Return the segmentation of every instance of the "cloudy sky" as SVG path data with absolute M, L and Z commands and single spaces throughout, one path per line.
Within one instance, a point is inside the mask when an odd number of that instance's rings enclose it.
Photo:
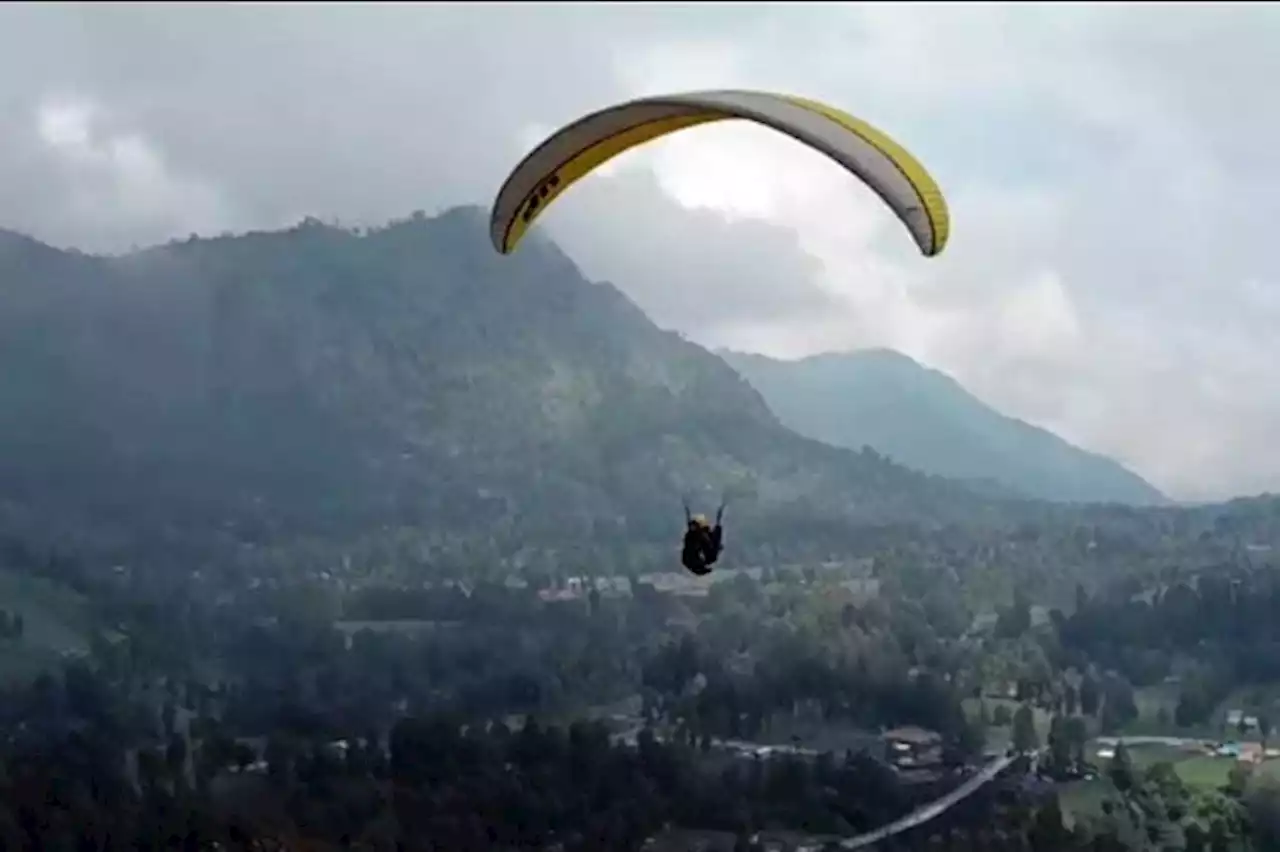
M 1280 208 L 1280 112 L 1272 87 L 1280 75 L 1280 6 L 1218 2 L 1211 5 L 783 5 L 263 6 L 60 4 L 0 8 L 0 223 L 61 245 L 111 251 L 187 234 L 289 224 L 307 214 L 367 223 L 460 203 L 488 203 L 506 172 L 542 134 L 586 111 L 629 96 L 707 87 L 751 87 L 796 92 L 835 103 L 891 132 L 927 164 L 949 197 L 955 226 L 947 253 L 928 261 L 871 193 L 818 155 L 758 127 L 733 125 L 697 129 L 628 155 L 560 200 L 543 221 L 592 278 L 613 280 L 663 326 L 679 328 L 700 342 L 786 356 L 886 345 L 950 373 L 990 404 L 1121 460 L 1172 495 L 1192 499 L 1280 488 L 1280 281 L 1272 251 Z

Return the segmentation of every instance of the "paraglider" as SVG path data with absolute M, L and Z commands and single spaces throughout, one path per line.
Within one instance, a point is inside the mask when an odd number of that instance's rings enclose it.
M 703 576 L 711 572 L 711 567 L 718 559 L 723 547 L 722 519 L 725 506 L 723 502 L 716 513 L 714 526 L 709 525 L 704 515 L 691 515 L 687 503 L 685 507 L 686 527 L 682 549 L 682 564 L 693 574 Z
M 947 203 L 937 184 L 920 163 L 893 139 L 864 121 L 818 101 L 796 96 L 741 90 L 720 90 L 682 93 L 641 98 L 593 112 L 559 129 L 535 148 L 514 168 L 499 190 L 491 211 L 490 234 L 493 246 L 500 254 L 512 254 L 534 222 L 560 194 L 609 160 L 630 149 L 687 128 L 725 120 L 742 119 L 766 126 L 826 155 L 871 188 L 902 222 L 923 255 L 930 258 L 944 251 L 951 230 Z M 690 515 L 686 504 L 686 524 L 682 552 L 682 564 L 695 575 L 707 575 L 723 550 L 722 504 L 713 527 L 703 517 Z
M 632 148 L 687 128 L 722 120 L 741 119 L 768 126 L 824 154 L 868 185 L 896 213 L 926 258 L 939 254 L 947 243 L 950 227 L 948 207 L 941 191 L 924 167 L 894 140 L 862 120 L 815 100 L 757 91 L 724 90 L 695 92 L 642 98 L 603 109 L 576 120 L 551 135 L 523 159 L 505 180 L 492 207 L 491 240 L 498 253 L 511 254 L 533 223 L 562 192 L 612 158 Z

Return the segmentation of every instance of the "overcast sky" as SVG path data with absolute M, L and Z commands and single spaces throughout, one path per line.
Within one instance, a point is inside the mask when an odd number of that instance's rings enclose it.
M 561 199 L 542 221 L 592 278 L 613 280 L 661 325 L 679 328 L 700 342 L 787 356 L 886 345 L 950 373 L 995 407 L 1119 459 L 1175 497 L 1195 499 L 1280 488 L 1280 285 L 1273 253 L 1280 213 L 1280 109 L 1272 89 L 1280 74 L 1280 5 L 1215 3 L 1211 5 L 777 5 L 250 6 L 0 5 L 0 223 L 60 245 L 110 251 L 187 234 L 288 224 L 306 215 L 368 223 L 460 203 L 488 204 L 506 172 L 544 133 L 588 110 L 634 95 L 710 87 L 754 87 L 800 93 L 835 103 L 891 132 L 926 164 L 949 196 L 954 224 L 949 250 L 934 260 L 919 257 L 906 232 L 871 193 L 820 156 L 767 130 L 739 124 L 697 129 L 626 156 Z

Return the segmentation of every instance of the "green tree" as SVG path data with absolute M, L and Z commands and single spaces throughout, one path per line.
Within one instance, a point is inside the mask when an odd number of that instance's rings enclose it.
M 1087 716 L 1096 716 L 1100 705 L 1101 691 L 1097 681 L 1091 674 L 1086 674 L 1081 683 L 1079 693 L 1080 711 Z
M 1260 849 L 1280 849 L 1280 781 L 1266 774 L 1262 774 L 1249 784 L 1245 797 L 1245 803 L 1250 819 L 1253 835 Z
M 1108 767 L 1108 776 L 1116 788 L 1122 793 L 1127 793 L 1133 789 L 1135 782 L 1135 774 L 1131 756 L 1123 741 L 1117 744 L 1114 755 Z
M 1088 738 L 1088 728 L 1084 719 L 1079 716 L 1073 716 L 1065 720 L 1063 727 L 1065 736 L 1071 745 L 1073 759 L 1076 764 L 1085 764 L 1085 754 Z
M 1034 712 L 1028 704 L 1021 704 L 1013 718 L 1012 741 L 1014 749 L 1020 752 L 1029 752 L 1035 750 L 1038 746 L 1039 742 L 1034 720 Z
M 1057 850 L 1063 848 L 1068 838 L 1068 834 L 1063 824 L 1063 816 L 1058 799 L 1055 795 L 1047 803 L 1036 810 L 1034 821 L 1028 836 L 1033 850 Z
M 1055 715 L 1051 721 L 1048 739 L 1048 761 L 1050 766 L 1057 771 L 1067 771 L 1073 763 L 1074 752 L 1072 740 L 1067 729 L 1067 720 L 1061 716 Z
M 1245 793 L 1253 774 L 1253 767 L 1246 763 L 1237 761 L 1231 768 L 1228 774 L 1227 789 L 1233 796 L 1242 797 Z

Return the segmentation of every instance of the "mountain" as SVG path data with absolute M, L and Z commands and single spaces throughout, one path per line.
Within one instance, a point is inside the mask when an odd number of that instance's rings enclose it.
M 1028 496 L 1055 501 L 1112 502 L 1142 505 L 1167 503 L 1167 498 L 1148 483 L 1113 460 L 1077 447 L 1047 431 L 1004 415 L 981 402 L 950 377 L 891 350 L 878 349 L 838 354 L 825 354 L 794 361 L 780 361 L 753 354 L 721 352 L 721 356 L 758 390 L 782 422 L 799 433 L 836 446 L 851 448 L 870 446 L 908 467 L 962 480 L 991 479 Z
M 113 258 L 63 251 L 14 233 L 0 234 L 0 524 L 123 554 L 160 553 L 208 562 L 211 545 L 240 558 L 268 560 L 283 547 L 315 542 L 312 558 L 327 565 L 337 544 L 357 559 L 392 566 L 540 565 L 669 564 L 682 525 L 681 496 L 709 509 L 723 491 L 732 495 L 730 536 L 743 560 L 837 553 L 870 546 L 869 528 L 892 524 L 1001 523 L 1035 508 L 907 470 L 872 452 L 851 452 L 796 435 L 778 421 L 755 390 L 717 356 L 656 327 L 612 285 L 589 283 L 551 241 L 531 238 L 513 258 L 490 250 L 483 210 L 460 207 L 432 219 L 420 214 L 382 228 L 354 232 L 308 220 L 289 230 L 178 242 Z

